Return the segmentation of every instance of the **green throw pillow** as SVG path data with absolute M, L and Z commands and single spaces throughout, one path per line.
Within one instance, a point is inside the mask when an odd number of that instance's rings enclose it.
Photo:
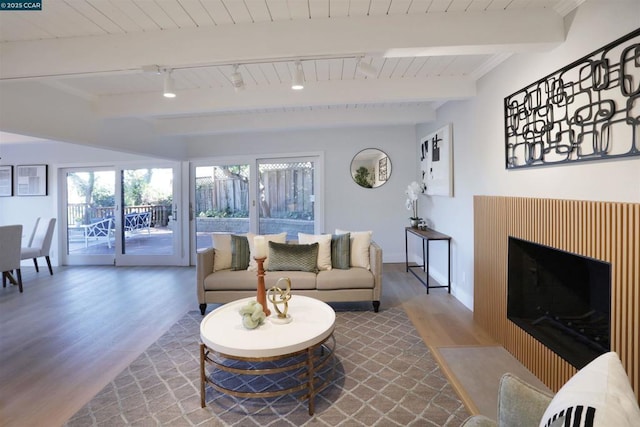
M 350 269 L 350 233 L 346 233 L 344 234 L 336 235 L 332 235 L 331 244 L 331 254 L 332 268 L 341 269 Z
M 248 240 L 246 236 L 231 235 L 231 244 L 232 256 L 231 269 L 235 271 L 238 270 L 247 270 L 249 263 L 249 255 L 250 253 Z
M 273 242 L 268 242 L 269 248 L 268 258 L 269 262 L 267 271 L 294 271 L 317 272 L 317 260 L 319 248 L 319 243 L 307 244 L 285 244 Z

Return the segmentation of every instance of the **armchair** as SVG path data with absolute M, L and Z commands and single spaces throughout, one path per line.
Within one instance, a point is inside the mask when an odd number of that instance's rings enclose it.
M 36 271 L 39 272 L 39 267 L 37 261 L 37 257 L 45 257 L 45 259 L 51 276 L 53 273 L 49 255 L 56 219 L 51 217 L 48 221 L 42 221 L 38 220 L 36 228 L 30 240 L 28 247 L 21 247 L 21 259 L 33 259 Z
M 20 294 L 23 290 L 20 263 L 20 252 L 22 237 L 22 225 L 11 225 L 7 226 L 0 226 L 0 271 L 2 274 L 3 287 L 6 287 L 7 278 L 11 282 L 18 285 Z M 17 281 L 15 280 L 11 273 L 15 269 Z

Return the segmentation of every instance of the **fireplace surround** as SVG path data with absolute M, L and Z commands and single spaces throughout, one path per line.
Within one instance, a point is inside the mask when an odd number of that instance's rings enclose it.
M 606 262 L 611 265 L 611 280 L 610 349 L 618 353 L 637 397 L 640 393 L 640 203 L 628 203 L 492 196 L 474 196 L 474 319 L 499 343 L 552 390 L 556 391 L 577 372 L 576 368 L 523 330 L 507 318 L 507 279 L 508 235 Z

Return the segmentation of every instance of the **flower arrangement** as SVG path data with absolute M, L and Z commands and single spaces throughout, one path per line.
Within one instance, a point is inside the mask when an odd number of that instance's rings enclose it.
M 407 199 L 405 205 L 407 209 L 412 211 L 412 216 L 409 218 L 412 220 L 419 220 L 418 213 L 418 205 L 417 203 L 419 194 L 423 193 L 425 189 L 424 183 L 423 185 L 413 180 L 408 186 L 405 192 L 408 198 Z

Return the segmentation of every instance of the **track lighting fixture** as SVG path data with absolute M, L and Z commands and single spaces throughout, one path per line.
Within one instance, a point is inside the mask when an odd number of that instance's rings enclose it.
M 236 92 L 241 91 L 245 89 L 245 86 L 242 75 L 239 71 L 239 67 L 236 63 L 236 65 L 234 65 L 234 70 L 230 78 L 232 84 Z
M 173 77 L 171 75 L 171 70 L 164 70 L 164 89 L 163 93 L 164 97 L 169 98 L 175 98 L 176 96 Z
M 304 87 L 304 78 L 302 69 L 300 61 L 296 61 L 295 66 L 295 71 L 293 76 L 291 88 L 294 90 L 302 90 Z
M 372 78 L 377 77 L 378 73 L 378 69 L 369 63 L 364 62 L 362 57 L 358 59 L 357 67 L 357 71 L 364 76 Z

